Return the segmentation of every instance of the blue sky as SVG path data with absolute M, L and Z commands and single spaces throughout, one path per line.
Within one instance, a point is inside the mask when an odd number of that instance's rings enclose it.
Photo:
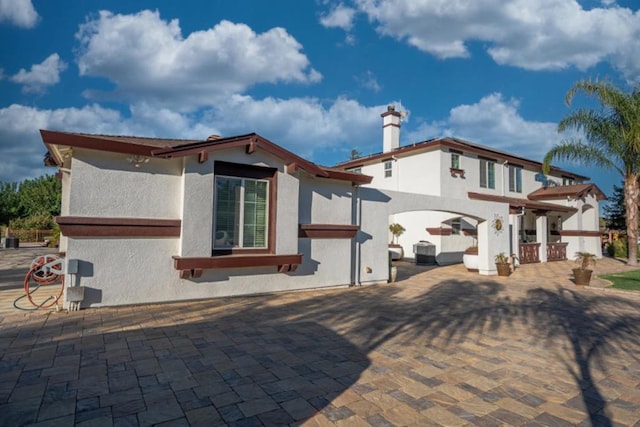
M 440 136 L 454 136 L 538 160 L 563 137 L 556 132 L 556 124 L 569 110 L 563 100 L 568 89 L 579 79 L 607 78 L 626 90 L 640 81 L 640 13 L 637 1 L 515 0 L 345 0 L 203 1 L 71 0 L 0 0 L 0 38 L 3 42 L 0 69 L 0 181 L 19 181 L 55 171 L 42 165 L 45 150 L 37 131 L 42 128 L 78 132 L 203 139 L 212 133 L 226 136 L 255 132 L 317 163 L 331 165 L 347 159 L 352 148 L 366 154 L 381 151 L 381 114 L 390 103 L 409 113 L 401 135 L 402 145 Z M 613 172 L 556 163 L 575 172 L 590 176 L 607 195 L 622 179 Z M 590 105 L 580 99 L 576 105 Z

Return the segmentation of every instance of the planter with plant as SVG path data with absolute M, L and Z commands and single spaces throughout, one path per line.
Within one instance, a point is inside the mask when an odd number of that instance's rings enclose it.
M 406 230 L 401 224 L 397 223 L 393 223 L 389 225 L 389 230 L 393 236 L 390 245 L 389 243 L 390 252 L 394 254 L 394 259 L 402 259 L 404 256 L 404 251 L 401 245 L 398 244 L 398 240 L 399 236 L 403 234 Z
M 478 246 L 471 246 L 466 249 L 463 254 L 463 263 L 466 269 L 471 272 L 479 272 L 478 265 Z
M 500 252 L 494 258 L 497 270 L 499 276 L 510 276 L 510 271 L 509 258 L 504 252 Z
M 595 254 L 587 252 L 576 252 L 575 256 L 575 260 L 579 267 L 572 269 L 574 276 L 575 284 L 579 286 L 587 286 L 589 285 L 592 273 L 592 270 L 587 267 L 591 266 L 595 266 L 596 262 Z

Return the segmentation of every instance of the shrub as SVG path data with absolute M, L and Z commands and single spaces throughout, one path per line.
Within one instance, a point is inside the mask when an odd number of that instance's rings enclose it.
M 618 239 L 610 243 L 607 247 L 607 251 L 608 255 L 617 258 L 627 258 L 628 254 L 626 242 L 624 240 Z

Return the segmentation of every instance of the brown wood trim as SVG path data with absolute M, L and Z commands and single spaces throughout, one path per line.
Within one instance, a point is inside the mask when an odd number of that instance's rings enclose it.
M 451 149 L 451 148 L 474 154 L 481 156 L 495 157 L 501 160 L 506 160 L 510 163 L 525 165 L 535 171 L 542 171 L 542 164 L 539 162 L 520 157 L 516 155 L 498 152 L 487 147 L 480 147 L 475 144 L 448 137 L 443 138 L 428 140 L 411 145 L 400 147 L 394 151 L 394 155 L 401 157 L 425 151 L 431 151 L 444 148 Z M 347 169 L 355 167 L 359 167 L 378 162 L 381 159 L 387 157 L 389 153 L 379 153 L 340 163 L 337 167 Z M 588 177 L 577 174 L 552 166 L 550 171 L 555 174 L 564 174 L 578 180 L 588 180 Z
M 571 236 L 594 237 L 598 237 L 602 236 L 600 231 L 582 230 L 559 230 L 558 233 L 562 236 Z
M 345 238 L 350 239 L 354 238 L 360 228 L 358 225 L 320 224 L 299 224 L 299 229 L 298 238 Z
M 44 130 L 40 130 L 41 136 L 44 142 L 49 144 L 74 147 L 128 154 L 151 156 L 151 151 L 158 148 L 157 146 L 141 145 L 114 140 L 107 137 L 101 137 L 98 135 L 91 135 L 68 133 Z
M 214 174 L 235 177 L 258 179 L 263 179 L 269 181 L 268 219 L 267 232 L 267 248 L 261 249 L 255 249 L 213 248 L 212 255 L 218 255 L 241 254 L 254 253 L 271 254 L 275 253 L 276 239 L 277 213 L 278 188 L 277 169 L 250 165 L 218 161 L 214 162 Z
M 450 175 L 453 177 L 459 176 L 459 177 L 464 179 L 465 177 L 465 171 L 464 169 L 450 168 L 449 171 L 450 171 Z
M 243 135 L 209 141 L 203 141 L 190 144 L 186 144 L 164 149 L 157 149 L 153 151 L 153 156 L 166 158 L 179 157 L 196 154 L 200 151 L 205 150 L 208 152 L 213 152 L 236 147 L 244 147 L 246 152 L 246 146 L 254 144 L 254 147 L 258 147 L 275 156 L 287 163 L 296 163 L 302 168 L 313 175 L 326 177 L 327 173 L 319 166 L 302 158 L 264 138 L 257 134 L 253 133 L 251 134 Z
M 432 235 L 436 235 L 447 236 L 452 234 L 452 229 L 450 228 L 435 227 L 431 228 L 430 227 L 426 228 L 427 233 L 428 232 Z
M 198 155 L 198 162 L 201 163 L 205 163 L 208 159 L 208 153 L 205 151 L 201 151 Z
M 223 269 L 224 268 L 247 268 L 254 267 L 277 266 L 279 270 L 285 265 L 289 265 L 287 272 L 291 270 L 292 266 L 296 266 L 302 263 L 302 254 L 289 254 L 283 255 L 267 254 L 261 255 L 232 255 L 212 257 L 187 257 L 173 256 L 174 264 L 174 268 L 181 271 L 188 270 Z
M 330 169 L 324 169 L 328 174 L 327 178 L 346 181 L 350 181 L 355 184 L 368 184 L 372 182 L 373 177 L 371 176 L 359 173 L 345 171 L 341 171 Z
M 472 236 L 477 237 L 478 234 L 477 229 L 463 229 L 461 230 L 464 236 Z
M 169 219 L 133 218 L 105 217 L 91 217 L 61 216 L 55 218 L 60 228 L 62 235 L 69 237 L 180 237 L 181 227 L 181 220 Z

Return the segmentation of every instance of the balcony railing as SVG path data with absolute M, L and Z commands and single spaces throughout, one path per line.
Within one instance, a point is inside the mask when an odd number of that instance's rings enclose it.
M 541 243 L 520 243 L 519 248 L 519 261 L 521 264 L 536 263 L 540 262 L 539 252 Z M 565 260 L 567 259 L 566 250 L 568 243 L 547 243 L 547 262 Z
M 567 258 L 566 250 L 568 243 L 547 243 L 547 261 L 557 261 L 566 260 Z
M 540 262 L 539 251 L 540 243 L 520 243 L 519 248 L 519 260 L 520 264 L 535 263 Z

